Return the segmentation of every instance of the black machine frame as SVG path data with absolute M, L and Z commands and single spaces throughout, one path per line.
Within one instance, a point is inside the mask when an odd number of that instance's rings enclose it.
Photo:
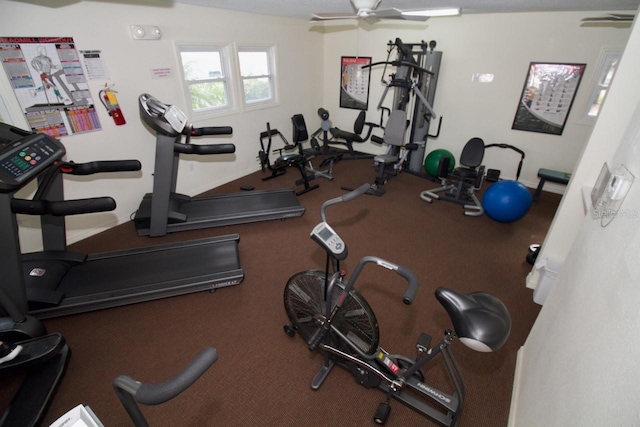
M 161 298 L 240 284 L 245 276 L 240 266 L 238 248 L 239 236 L 234 234 L 190 241 L 96 254 L 71 253 L 67 250 L 65 216 L 69 215 L 114 210 L 116 201 L 109 197 L 74 200 L 64 200 L 63 174 L 87 175 L 99 172 L 132 171 L 141 169 L 139 161 L 104 161 L 80 164 L 59 162 L 45 170 L 31 172 L 30 179 L 38 178 L 38 188 L 33 200 L 21 200 L 14 197 L 15 190 L 2 191 L 0 202 L 0 217 L 3 238 L 0 244 L 0 265 L 7 278 L 0 287 L 22 312 L 27 312 L 40 319 L 78 313 Z M 16 217 L 17 213 L 41 216 L 43 251 L 21 254 Z M 17 145 L 31 136 L 16 140 Z
M 138 235 L 146 235 L 156 237 L 172 232 L 296 217 L 301 216 L 304 212 L 304 208 L 297 199 L 294 189 L 288 188 L 235 193 L 205 197 L 192 197 L 176 192 L 180 154 L 209 155 L 231 153 L 235 152 L 235 146 L 231 144 L 190 144 L 190 138 L 199 136 L 232 134 L 232 128 L 227 126 L 194 128 L 187 124 L 186 117 L 176 106 L 165 104 L 148 94 L 142 94 L 139 98 L 141 120 L 156 133 L 156 150 L 154 172 L 153 191 L 144 196 L 134 218 L 134 222 Z
M 472 349 L 483 352 L 494 351 L 503 346 L 510 334 L 511 320 L 507 308 L 498 298 L 485 292 L 462 293 L 443 287 L 435 289 L 435 296 L 449 314 L 454 330 L 446 329 L 442 338 L 432 345 L 430 336 L 422 332 L 416 344 L 418 354 L 415 359 L 402 355 L 389 353 L 379 345 L 379 327 L 373 310 L 354 286 L 365 265 L 372 264 L 394 272 L 408 282 L 401 300 L 408 305 L 412 303 L 418 290 L 418 281 L 414 273 L 408 268 L 375 256 L 366 256 L 360 259 L 348 280 L 345 271 L 340 268 L 340 262 L 347 258 L 347 245 L 328 223 L 325 211 L 330 206 L 352 200 L 369 191 L 369 184 L 364 185 L 340 197 L 325 201 L 321 208 L 321 222 L 311 231 L 311 237 L 327 254 L 325 271 L 307 270 L 293 275 L 285 285 L 284 300 L 285 308 L 291 323 L 284 325 L 284 330 L 291 338 L 297 333 L 303 338 L 311 351 L 316 351 L 323 355 L 324 362 L 311 382 L 311 389 L 318 390 L 336 365 L 351 372 L 358 383 L 366 388 L 379 388 L 386 396 L 385 401 L 379 404 L 373 420 L 378 424 L 385 424 L 391 412 L 390 401 L 395 399 L 441 426 L 452 427 L 458 425 L 466 390 L 463 374 L 452 355 L 450 346 L 456 338 Z M 437 356 L 442 355 L 453 391 L 447 392 L 426 384 L 423 368 Z

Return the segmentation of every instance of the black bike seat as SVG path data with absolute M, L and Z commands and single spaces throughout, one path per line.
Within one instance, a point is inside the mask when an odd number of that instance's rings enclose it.
M 465 294 L 443 287 L 438 287 L 435 292 L 436 297 L 446 310 L 451 318 L 455 332 L 463 344 L 477 351 L 488 352 L 497 350 L 505 343 L 510 333 L 511 321 L 509 313 L 506 307 L 497 297 L 485 292 L 477 292 Z

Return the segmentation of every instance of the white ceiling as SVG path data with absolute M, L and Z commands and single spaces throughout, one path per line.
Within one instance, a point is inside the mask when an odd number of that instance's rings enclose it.
M 463 14 L 478 13 L 496 13 L 558 11 L 626 11 L 632 12 L 637 11 L 640 4 L 640 0 L 383 0 L 378 8 L 397 8 L 402 10 L 432 8 L 460 7 Z M 303 19 L 309 19 L 314 12 L 337 13 L 354 11 L 349 0 L 171 0 L 181 3 L 262 14 Z

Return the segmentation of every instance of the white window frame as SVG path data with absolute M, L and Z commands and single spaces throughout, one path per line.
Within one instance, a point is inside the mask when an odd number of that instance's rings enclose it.
M 242 103 L 244 109 L 249 110 L 269 107 L 278 105 L 279 101 L 278 86 L 276 59 L 276 46 L 272 44 L 242 44 L 237 47 L 236 57 L 238 62 L 237 66 L 240 85 L 239 91 L 241 95 Z M 267 60 L 268 74 L 256 76 L 255 75 L 247 76 L 243 76 L 239 56 L 240 52 L 263 52 L 267 54 Z M 245 81 L 263 78 L 267 78 L 269 81 L 271 96 L 270 98 L 257 101 L 246 101 L 245 90 Z
M 588 100 L 583 116 L 583 120 L 592 124 L 599 116 L 600 110 L 595 114 L 591 114 L 592 109 L 597 102 L 603 90 L 605 92 L 600 105 L 600 109 L 604 103 L 611 84 L 615 77 L 615 71 L 613 76 L 608 76 L 611 65 L 614 62 L 620 62 L 622 52 L 620 49 L 608 48 L 604 48 L 601 52 L 596 76 L 592 88 L 591 94 Z
M 214 116 L 233 112 L 237 111 L 235 75 L 232 68 L 231 55 L 231 46 L 226 44 L 207 44 L 179 43 L 177 46 L 177 51 L 187 108 L 188 108 L 192 118 L 207 116 Z M 185 75 L 184 66 L 182 59 L 182 52 L 217 52 L 220 57 L 221 65 L 223 76 L 199 80 L 187 80 Z M 227 103 L 221 106 L 194 110 L 191 96 L 190 85 L 205 82 L 222 82 L 225 88 L 226 98 Z

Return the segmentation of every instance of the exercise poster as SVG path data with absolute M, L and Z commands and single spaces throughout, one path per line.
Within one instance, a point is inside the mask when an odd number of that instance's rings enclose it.
M 512 127 L 512 129 L 561 135 L 580 83 L 586 64 L 535 63 L 531 62 Z
M 362 66 L 371 64 L 371 57 L 341 57 L 341 77 L 340 100 L 340 107 L 364 110 L 368 110 L 368 104 L 370 80 L 370 68 L 363 69 Z
M 97 130 L 101 128 L 89 90 L 79 55 L 72 37 L 0 37 L 0 60 L 21 108 L 32 130 L 56 137 Z

